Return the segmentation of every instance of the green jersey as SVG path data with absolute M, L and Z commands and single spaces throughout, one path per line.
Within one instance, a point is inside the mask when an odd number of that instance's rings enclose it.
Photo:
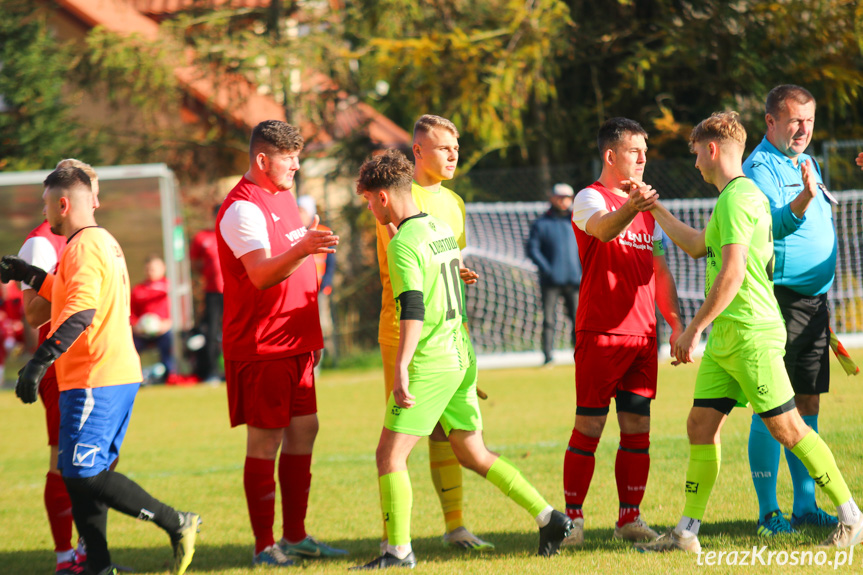
M 474 354 L 468 335 L 462 324 L 466 319 L 463 284 L 459 276 L 460 260 L 460 249 L 451 229 L 443 220 L 423 213 L 403 221 L 387 247 L 387 258 L 393 293 L 397 306 L 397 317 L 401 314 L 398 298 L 403 292 L 414 291 L 421 292 L 425 310 L 422 330 L 419 342 L 410 365 L 410 371 L 437 372 L 463 370 L 474 364 Z
M 744 281 L 731 303 L 718 315 L 717 320 L 732 320 L 747 324 L 781 323 L 782 319 L 773 291 L 774 251 L 773 247 L 772 218 L 768 200 L 752 180 L 739 176 L 727 184 L 720 194 L 715 208 L 706 228 L 705 242 L 707 251 L 707 261 L 705 295 L 709 292 L 722 265 L 722 246 L 736 244 L 748 247 Z

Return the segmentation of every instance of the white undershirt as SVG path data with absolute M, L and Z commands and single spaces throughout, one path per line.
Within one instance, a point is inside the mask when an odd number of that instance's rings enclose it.
M 220 223 L 220 231 L 223 238 L 237 259 L 246 254 L 259 249 L 270 249 L 270 243 L 267 231 L 267 224 L 265 215 L 257 205 L 249 201 L 239 200 L 231 204 L 225 211 Z
M 50 273 L 54 272 L 58 261 L 57 254 L 53 244 L 47 238 L 40 236 L 34 236 L 27 239 L 19 251 L 18 256 L 30 264 Z M 21 290 L 34 289 L 22 281 L 21 286 Z

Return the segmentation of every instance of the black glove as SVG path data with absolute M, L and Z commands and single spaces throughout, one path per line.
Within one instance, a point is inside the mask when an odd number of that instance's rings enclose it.
M 7 255 L 0 258 L 0 282 L 7 283 L 11 280 L 25 282 L 38 292 L 47 275 L 45 271 L 28 263 L 24 260 L 15 256 Z
M 37 398 L 39 385 L 49 367 L 53 364 L 57 356 L 43 344 L 35 352 L 32 359 L 19 371 L 15 391 L 17 396 L 26 404 L 34 403 Z

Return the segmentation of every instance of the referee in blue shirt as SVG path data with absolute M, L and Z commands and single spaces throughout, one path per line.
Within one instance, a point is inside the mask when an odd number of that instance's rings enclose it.
M 823 184 L 819 164 L 805 152 L 812 138 L 816 105 L 813 95 L 804 88 L 794 85 L 780 85 L 770 91 L 765 102 L 767 130 L 766 136 L 743 164 L 743 172 L 756 183 L 769 200 L 772 212 L 775 255 L 775 294 L 785 321 L 787 334 L 785 364 L 794 389 L 796 406 L 806 423 L 817 432 L 820 395 L 829 390 L 829 317 L 827 293 L 834 280 L 837 251 L 837 240 L 831 207 L 836 201 Z M 793 509 L 790 522 L 782 515 L 777 499 L 776 488 L 780 446 L 770 435 L 760 417 L 753 415 L 749 440 L 750 467 L 759 503 L 758 534 L 764 536 L 793 532 L 793 527 L 802 525 L 835 526 L 838 520 L 817 507 L 814 481 L 798 458 L 786 449 L 786 455 L 794 489 Z

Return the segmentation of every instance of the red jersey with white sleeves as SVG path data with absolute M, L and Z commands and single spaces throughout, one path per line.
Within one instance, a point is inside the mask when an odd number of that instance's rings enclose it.
M 224 280 L 223 346 L 225 359 L 236 361 L 255 361 L 287 357 L 324 348 L 317 304 L 318 283 L 314 259 L 309 257 L 285 280 L 265 290 L 258 290 L 250 280 L 240 257 L 255 250 L 269 248 L 271 257 L 284 253 L 299 241 L 307 231 L 301 221 L 294 196 L 288 191 L 272 194 L 244 177 L 227 196 L 219 212 L 216 225 L 220 264 Z
M 146 280 L 136 285 L 132 288 L 130 305 L 131 309 L 131 325 L 136 325 L 142 316 L 146 314 L 154 314 L 163 319 L 170 319 L 170 307 L 169 286 L 167 278 L 165 277 L 154 281 Z
M 661 243 L 661 230 L 650 213 L 641 211 L 625 231 L 609 242 L 603 242 L 584 231 L 587 221 L 597 210 L 604 209 L 611 212 L 623 206 L 629 198 L 616 195 L 596 181 L 577 194 L 573 207 L 573 226 L 583 271 L 576 321 L 576 330 L 611 334 L 656 337 L 654 255 L 654 241 Z
M 50 226 L 46 220 L 32 230 L 19 251 L 18 256 L 30 264 L 51 273 L 55 272 L 62 251 L 66 245 L 67 241 L 65 236 L 53 234 L 50 230 Z M 51 324 L 49 320 L 39 328 L 37 347 L 45 340 L 50 332 Z M 47 378 L 55 378 L 55 369 L 53 363 L 46 373 Z M 32 289 L 29 285 L 22 283 L 21 290 Z

